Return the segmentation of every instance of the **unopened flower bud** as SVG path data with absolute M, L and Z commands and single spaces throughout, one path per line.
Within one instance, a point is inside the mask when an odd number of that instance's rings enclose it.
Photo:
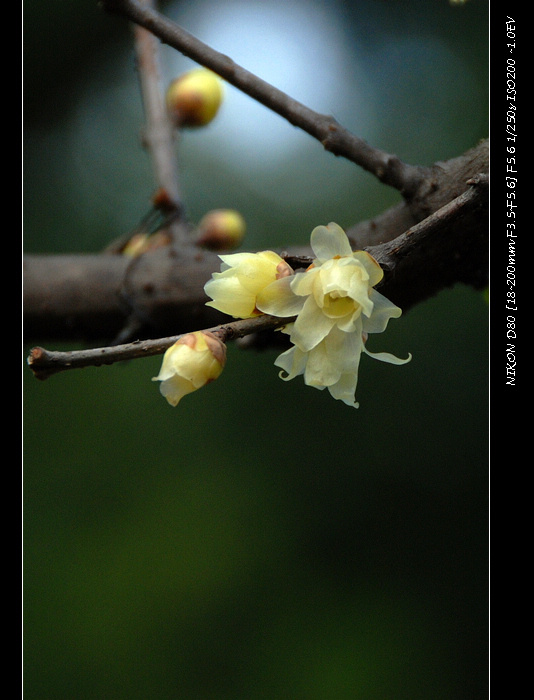
M 244 237 L 246 229 L 246 224 L 244 219 L 238 211 L 227 209 L 219 209 L 208 212 L 201 220 L 198 225 L 199 235 L 197 242 L 198 245 L 209 250 L 217 252 L 231 250 L 239 246 Z
M 218 76 L 211 71 L 204 68 L 197 68 L 183 74 L 170 83 L 166 95 L 167 109 L 178 127 L 197 127 L 204 126 L 211 122 L 216 115 L 222 102 L 223 94 L 222 83 Z
M 141 233 L 134 234 L 122 249 L 121 253 L 126 256 L 134 258 L 146 253 L 156 250 L 170 244 L 171 240 L 169 234 L 163 231 L 160 231 L 153 234 Z
M 136 233 L 130 238 L 124 246 L 121 251 L 122 255 L 129 257 L 137 257 L 145 251 L 148 238 L 150 234 L 144 233 Z
M 170 405 L 176 406 L 183 397 L 218 378 L 224 367 L 226 360 L 226 345 L 213 334 L 207 331 L 197 331 L 183 336 L 166 351 L 159 374 L 152 380 L 161 382 L 160 391 Z

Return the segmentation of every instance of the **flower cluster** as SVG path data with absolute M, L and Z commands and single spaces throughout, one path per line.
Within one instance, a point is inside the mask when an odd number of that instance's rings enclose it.
M 355 397 L 361 353 L 385 362 L 400 365 L 410 361 L 411 357 L 400 359 L 386 352 L 372 353 L 366 348 L 367 335 L 383 332 L 391 318 L 398 318 L 402 311 L 374 289 L 383 276 L 382 269 L 374 258 L 365 251 L 353 251 L 345 233 L 335 222 L 325 226 L 317 226 L 311 233 L 311 246 L 315 256 L 311 265 L 304 271 L 295 272 L 279 255 L 270 251 L 221 255 L 221 271 L 214 274 L 204 287 L 206 294 L 212 299 L 206 304 L 236 318 L 246 319 L 263 314 L 289 319 L 281 331 L 289 336 L 290 348 L 276 358 L 275 364 L 282 369 L 281 378 L 288 381 L 302 374 L 305 384 L 322 390 L 327 388 L 332 396 L 350 406 L 358 407 Z M 154 380 L 161 382 L 160 390 L 170 404 L 176 406 L 183 396 L 219 377 L 225 364 L 226 346 L 214 335 L 208 331 L 186 334 L 165 353 L 160 373 Z
M 368 334 L 383 332 L 391 318 L 399 317 L 402 311 L 373 288 L 383 277 L 382 269 L 372 256 L 363 251 L 353 252 L 345 232 L 335 222 L 325 226 L 316 226 L 311 235 L 311 244 L 315 257 L 307 271 L 295 273 L 275 252 L 267 251 L 256 254 L 242 254 L 222 256 L 222 271 L 206 284 L 205 291 L 213 299 L 207 304 L 235 317 L 246 318 L 263 313 L 280 317 L 295 318 L 282 329 L 290 337 L 291 347 L 276 359 L 275 364 L 284 371 L 279 375 L 286 381 L 303 374 L 305 384 L 321 389 L 327 388 L 332 396 L 353 407 L 358 407 L 355 398 L 361 352 L 382 361 L 399 365 L 410 361 L 411 355 L 404 360 L 387 353 L 371 353 L 365 346 Z

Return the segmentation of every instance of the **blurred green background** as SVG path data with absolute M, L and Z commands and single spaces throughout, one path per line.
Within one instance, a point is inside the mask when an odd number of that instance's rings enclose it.
M 297 380 L 282 383 L 273 364 L 277 351 L 251 352 L 232 346 L 222 378 L 171 409 L 150 379 L 159 371 L 160 358 L 64 373 L 40 383 L 24 368 L 24 693 L 27 700 L 120 699 L 248 700 L 253 699 L 471 700 L 487 697 L 488 308 L 482 294 L 458 285 L 407 312 L 369 347 L 414 358 L 407 366 L 395 367 L 363 358 L 356 411 Z M 480 0 L 456 8 L 445 1 L 199 2 L 165 3 L 164 10 L 200 38 L 317 110 L 331 113 L 356 134 L 410 162 L 426 164 L 458 155 L 488 135 L 488 7 Z M 154 183 L 150 161 L 140 146 L 143 115 L 134 63 L 131 27 L 90 3 L 25 1 L 24 15 L 24 250 L 31 253 L 95 252 L 135 225 L 147 208 Z M 213 207 L 239 208 L 248 220 L 247 249 L 306 244 L 312 227 L 333 220 L 346 227 L 398 201 L 398 196 L 229 86 L 220 115 L 205 131 L 185 132 L 177 150 L 186 208 L 194 221 Z M 161 51 L 165 81 L 194 64 L 166 47 Z

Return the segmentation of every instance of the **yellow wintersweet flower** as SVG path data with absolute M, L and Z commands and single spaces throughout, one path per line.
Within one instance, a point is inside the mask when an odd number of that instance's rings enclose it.
M 205 304 L 236 318 L 250 318 L 261 314 L 256 305 L 257 295 L 267 286 L 275 281 L 293 274 L 293 270 L 282 258 L 272 251 L 265 251 L 258 253 L 241 253 L 219 256 L 222 261 L 221 272 L 213 273 L 212 279 L 208 281 L 204 287 L 204 291 L 213 300 Z
M 216 336 L 209 332 L 197 331 L 183 336 L 166 351 L 159 374 L 152 381 L 161 381 L 160 392 L 172 406 L 176 406 L 183 397 L 219 377 L 224 367 L 226 359 L 226 346 Z
M 311 245 L 316 257 L 310 267 L 304 272 L 271 284 L 257 296 L 257 308 L 265 313 L 283 317 L 297 316 L 296 320 L 285 327 L 284 332 L 290 335 L 292 347 L 278 357 L 275 364 L 287 372 L 286 381 L 303 373 L 305 384 L 321 389 L 328 388 L 332 396 L 354 407 L 358 406 L 354 399 L 361 353 L 365 353 L 376 359 L 394 364 L 403 364 L 411 360 L 411 354 L 405 361 L 387 353 L 371 353 L 364 347 L 368 334 L 383 332 L 390 318 L 398 318 L 402 311 L 373 288 L 383 277 L 382 269 L 372 256 L 364 251 L 353 252 L 345 232 L 335 223 L 313 229 L 311 236 Z

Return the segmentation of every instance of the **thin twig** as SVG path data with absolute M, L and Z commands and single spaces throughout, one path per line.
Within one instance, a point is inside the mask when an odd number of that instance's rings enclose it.
M 153 34 L 136 23 L 134 29 L 136 59 L 145 118 L 143 141 L 150 154 L 158 190 L 165 193 L 167 207 L 175 210 L 180 216 L 175 217 L 176 225 L 170 224 L 175 244 L 185 243 L 186 226 L 178 226 L 179 218 L 184 216 L 175 151 L 175 139 L 176 133 L 167 113 L 162 92 L 159 52 L 159 42 Z M 139 0 L 148 8 L 153 9 L 153 0 Z
M 79 369 L 90 366 L 97 367 L 114 363 L 162 354 L 185 334 L 163 338 L 143 340 L 120 345 L 71 351 L 51 351 L 41 347 L 32 348 L 27 359 L 28 364 L 37 379 L 43 380 L 59 372 L 74 369 Z M 205 330 L 217 335 L 222 342 L 226 342 L 265 330 L 273 330 L 289 323 L 294 319 L 263 315 L 253 318 L 234 321 L 214 327 Z
M 152 8 L 143 6 L 138 0 L 103 0 L 103 6 L 109 11 L 123 16 L 145 28 L 167 44 L 198 63 L 210 69 L 243 92 L 283 117 L 293 125 L 300 128 L 321 142 L 326 150 L 348 159 L 376 176 L 380 181 L 397 189 L 407 198 L 414 194 L 425 175 L 425 169 L 402 162 L 398 157 L 371 146 L 344 128 L 332 116 L 317 113 L 237 64 L 229 57 L 216 51 Z

